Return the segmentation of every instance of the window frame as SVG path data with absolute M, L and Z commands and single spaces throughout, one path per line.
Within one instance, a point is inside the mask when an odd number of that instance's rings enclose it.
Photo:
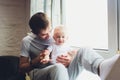
M 108 45 L 109 51 L 108 49 L 109 53 L 109 56 L 112 56 L 116 54 L 117 52 L 118 54 L 119 46 L 119 34 L 120 30 L 119 29 L 119 25 L 118 20 L 119 22 L 119 16 L 118 18 L 119 13 L 117 12 L 119 12 L 118 8 L 119 8 L 118 4 L 119 6 L 118 1 L 119 0 L 108 0 Z

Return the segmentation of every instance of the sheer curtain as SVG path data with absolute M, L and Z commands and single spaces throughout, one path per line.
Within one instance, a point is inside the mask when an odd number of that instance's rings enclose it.
M 51 19 L 52 25 L 52 27 L 56 27 L 55 26 L 60 24 L 64 24 L 65 20 L 64 22 L 65 19 L 64 18 L 65 11 L 64 13 L 64 7 L 63 9 L 64 5 L 64 4 L 63 0 L 44 0 L 44 12 L 48 14 Z
M 65 17 L 65 12 L 63 6 L 64 8 L 64 2 L 63 1 L 65 0 L 31 0 L 31 16 L 37 12 L 43 12 L 47 13 L 50 18 L 52 23 L 52 27 L 55 27 L 56 25 L 63 24 L 65 23 L 65 19 L 64 15 Z

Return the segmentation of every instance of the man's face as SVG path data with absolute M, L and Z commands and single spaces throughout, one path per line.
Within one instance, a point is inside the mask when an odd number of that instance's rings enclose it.
M 51 31 L 52 31 L 51 27 L 47 27 L 46 29 L 40 30 L 40 33 L 38 35 L 40 38 L 45 40 L 49 39 L 50 35 L 51 35 Z

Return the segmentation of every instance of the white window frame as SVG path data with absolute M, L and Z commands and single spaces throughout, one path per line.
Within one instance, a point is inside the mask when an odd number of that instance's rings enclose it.
M 117 53 L 118 53 L 119 47 L 119 35 L 118 37 L 119 33 L 118 35 L 119 31 L 118 29 L 119 27 L 118 23 L 119 24 L 118 22 L 119 20 L 118 14 L 119 16 L 118 11 L 118 0 L 108 0 L 108 41 L 109 55 L 112 56 Z
M 118 5 L 118 13 L 117 11 L 118 15 L 118 53 L 120 53 L 120 0 L 117 0 L 118 2 L 117 1 Z

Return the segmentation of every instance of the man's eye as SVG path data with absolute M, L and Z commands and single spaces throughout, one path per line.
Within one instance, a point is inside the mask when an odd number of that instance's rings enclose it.
M 42 36 L 48 35 L 46 34 L 42 34 Z
M 57 36 L 57 38 L 60 38 L 60 36 Z

